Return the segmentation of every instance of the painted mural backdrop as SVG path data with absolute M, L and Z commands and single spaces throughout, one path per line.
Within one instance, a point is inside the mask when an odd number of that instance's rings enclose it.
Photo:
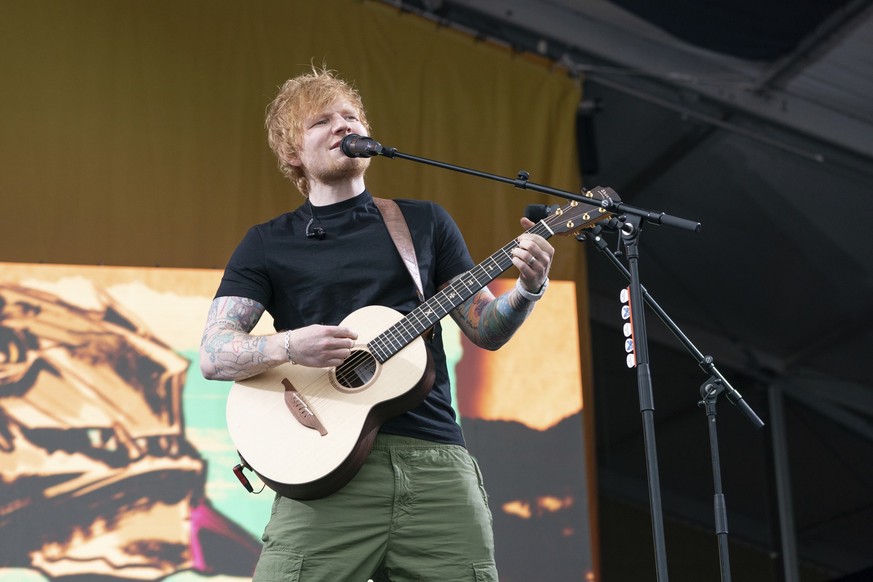
M 214 270 L 121 268 L 0 263 L 0 582 L 41 582 L 47 580 L 168 580 L 173 582 L 242 580 L 250 578 L 258 553 L 260 532 L 269 515 L 272 493 L 248 494 L 231 471 L 239 460 L 225 428 L 225 399 L 230 383 L 210 382 L 200 377 L 197 348 L 203 323 L 221 272 Z M 527 326 L 500 352 L 485 352 L 469 345 L 448 318 L 443 321 L 444 336 L 457 387 L 456 402 L 469 447 L 482 466 L 491 500 L 502 581 L 583 580 L 591 576 L 592 563 L 583 434 L 575 291 L 571 283 L 554 282 Z M 496 293 L 513 281 L 497 280 L 491 286 Z M 270 333 L 270 321 L 261 321 L 255 332 Z

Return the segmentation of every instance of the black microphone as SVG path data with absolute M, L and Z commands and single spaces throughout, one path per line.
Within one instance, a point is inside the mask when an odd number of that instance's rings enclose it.
M 379 155 L 383 153 L 383 146 L 378 142 L 371 138 L 355 134 L 351 134 L 343 138 L 340 146 L 343 153 L 347 156 L 353 158 L 367 158 Z
M 526 206 L 525 217 L 536 223 L 542 220 L 559 208 L 559 205 L 530 204 Z
M 327 234 L 325 229 L 321 225 L 316 225 L 313 229 L 313 224 L 316 220 L 315 218 L 311 218 L 306 227 L 305 232 L 305 236 L 311 239 L 324 240 Z

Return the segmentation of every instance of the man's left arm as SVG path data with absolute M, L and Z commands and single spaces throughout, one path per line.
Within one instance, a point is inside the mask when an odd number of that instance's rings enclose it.
M 555 249 L 541 236 L 530 233 L 519 235 L 518 244 L 512 251 L 512 262 L 519 272 L 519 277 L 514 288 L 496 298 L 487 287 L 481 290 L 450 313 L 452 318 L 468 338 L 477 346 L 490 350 L 496 350 L 506 343 L 519 328 L 531 313 L 535 303 L 544 294 L 548 281 L 548 274 Z M 534 223 L 523 217 L 520 222 L 525 229 L 530 228 Z

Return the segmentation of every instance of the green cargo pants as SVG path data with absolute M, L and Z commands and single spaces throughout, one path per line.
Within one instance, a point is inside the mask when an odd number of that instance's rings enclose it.
M 379 433 L 370 456 L 356 477 L 340 491 L 323 499 L 299 501 L 277 496 L 263 536 L 264 545 L 254 576 L 254 582 L 365 582 L 369 579 L 379 582 L 423 581 L 428 582 L 497 582 L 492 529 L 492 520 L 479 468 L 465 448 Z

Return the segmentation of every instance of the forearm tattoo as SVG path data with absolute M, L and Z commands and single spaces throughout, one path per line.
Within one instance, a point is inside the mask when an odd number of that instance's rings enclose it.
M 263 306 L 253 300 L 237 297 L 223 297 L 215 300 L 210 309 L 205 330 L 201 344 L 201 368 L 213 379 L 235 380 L 249 377 L 280 364 L 284 361 L 270 356 L 268 349 L 268 336 L 258 336 L 250 334 L 265 310 Z
M 534 304 L 511 291 L 491 300 L 487 295 L 477 294 L 458 308 L 459 314 L 463 321 L 468 336 L 477 346 L 491 350 L 496 350 L 507 342 L 520 327 L 533 310 Z

